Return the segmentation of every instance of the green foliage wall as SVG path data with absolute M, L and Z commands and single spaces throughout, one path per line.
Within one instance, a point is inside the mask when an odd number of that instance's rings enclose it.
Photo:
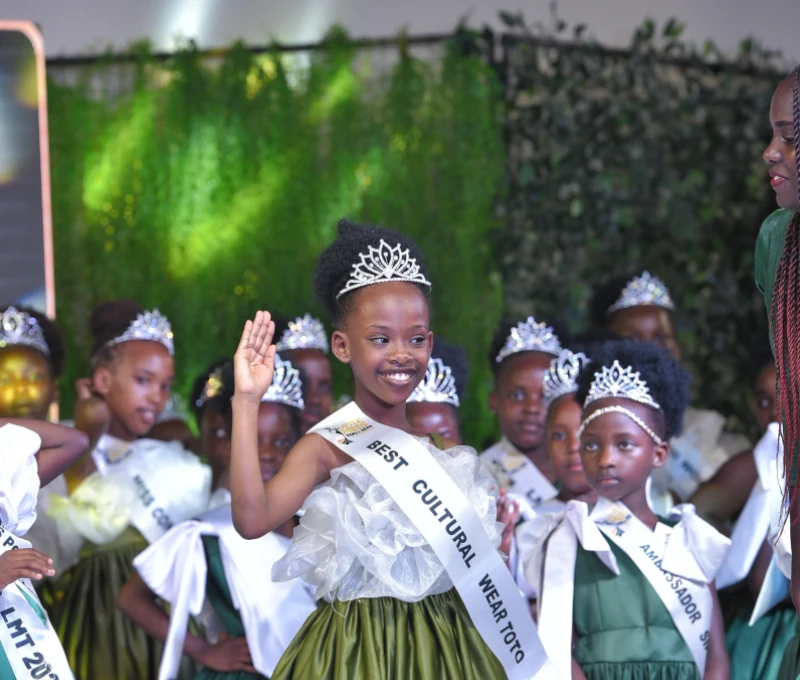
M 611 278 L 647 269 L 665 279 L 679 306 L 680 341 L 687 364 L 693 371 L 697 403 L 739 419 L 731 425 L 747 429 L 754 422 L 751 409 L 755 346 L 767 346 L 766 314 L 753 282 L 754 243 L 762 220 L 776 206 L 761 156 L 771 134 L 768 114 L 781 63 L 777 56 L 746 42 L 736 60 L 726 62 L 709 43 L 700 53 L 680 41 L 681 25 L 672 21 L 659 30 L 649 21 L 634 34 L 630 52 L 605 51 L 582 36 L 586 26 L 569 27 L 556 17 L 549 36 L 580 41 L 574 49 L 559 48 L 537 39 L 518 16 L 505 14 L 510 33 L 505 39 L 504 81 L 508 114 L 509 188 L 503 207 L 508 229 L 498 247 L 503 264 L 508 306 L 515 316 L 530 314 L 563 320 L 575 330 L 582 327 L 592 287 Z
M 324 48 L 306 59 L 275 54 L 256 56 L 237 45 L 217 60 L 204 60 L 191 45 L 164 64 L 156 64 L 144 49 L 134 67 L 122 70 L 107 63 L 81 70 L 79 82 L 51 81 L 49 95 L 58 312 L 69 346 L 64 405 L 71 412 L 71 381 L 88 371 L 88 314 L 98 301 L 126 296 L 161 310 L 172 320 L 176 337 L 178 388 L 185 395 L 194 377 L 211 361 L 233 353 L 245 319 L 262 307 L 288 314 L 319 311 L 312 297 L 311 280 L 316 255 L 331 239 L 341 216 L 392 227 L 410 233 L 426 251 L 433 279 L 434 330 L 468 348 L 473 369 L 473 388 L 465 408 L 465 429 L 472 440 L 483 438 L 494 426 L 484 408 L 488 378 L 484 354 L 502 306 L 502 288 L 489 245 L 489 233 L 496 225 L 494 207 L 504 170 L 501 130 L 501 99 L 494 74 L 483 62 L 450 45 L 437 48 L 434 59 L 418 60 L 403 50 L 388 78 L 370 71 L 371 55 L 358 53 L 346 37 L 334 31 Z M 350 390 L 346 371 L 338 373 L 339 392 Z

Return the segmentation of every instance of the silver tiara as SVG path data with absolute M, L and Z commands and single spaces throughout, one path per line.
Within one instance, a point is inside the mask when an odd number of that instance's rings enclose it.
M 407 401 L 408 403 L 417 402 L 428 402 L 449 404 L 455 407 L 460 407 L 460 402 L 455 381 L 450 367 L 446 365 L 438 358 L 430 358 L 423 381 L 417 386 Z
M 282 360 L 277 353 L 275 357 L 274 372 L 272 382 L 261 399 L 262 402 L 269 402 L 282 404 L 304 410 L 304 402 L 302 394 L 302 384 L 298 369 L 294 368 L 290 362 Z
M 588 362 L 587 357 L 582 353 L 574 353 L 564 348 L 557 358 L 552 361 L 549 369 L 545 374 L 543 381 L 543 391 L 545 405 L 547 409 L 554 401 L 562 396 L 575 393 L 577 389 L 577 378 L 580 371 Z
M 328 354 L 329 348 L 327 336 L 323 323 L 307 314 L 302 317 L 298 317 L 288 324 L 288 328 L 283 333 L 280 339 L 276 344 L 276 351 L 281 351 L 301 349 L 316 349 Z
M 606 398 L 622 398 L 632 400 L 642 404 L 650 406 L 656 409 L 660 409 L 659 404 L 653 400 L 646 382 L 641 379 L 639 372 L 634 372 L 631 367 L 623 367 L 616 359 L 610 367 L 603 367 L 600 372 L 595 372 L 595 378 L 591 385 L 589 393 L 584 404 L 584 408 L 594 401 Z
M 25 312 L 19 311 L 13 306 L 7 308 L 0 317 L 0 348 L 16 346 L 27 346 L 38 350 L 48 357 L 52 354 L 44 338 L 44 333 L 36 318 Z
M 163 345 L 168 351 L 170 356 L 174 356 L 174 349 L 173 334 L 169 320 L 156 309 L 151 312 L 147 311 L 139 314 L 123 334 L 105 344 L 104 349 L 131 341 L 136 341 L 140 340 L 157 342 Z
M 206 380 L 201 393 L 195 403 L 198 408 L 200 408 L 211 399 L 220 396 L 224 388 L 223 375 L 223 366 L 219 366 L 209 374 Z
M 607 311 L 607 315 L 625 309 L 640 306 L 654 306 L 663 308 L 671 311 L 675 311 L 675 305 L 665 284 L 658 278 L 645 271 L 642 275 L 634 278 L 626 285 L 617 301 Z
M 377 283 L 394 282 L 406 282 L 422 284 L 431 288 L 431 284 L 422 274 L 415 258 L 410 257 L 410 249 L 401 247 L 399 243 L 392 248 L 382 238 L 377 248 L 370 245 L 367 252 L 358 254 L 360 261 L 353 265 L 351 276 L 346 283 L 343 289 L 338 292 L 337 299 L 346 293 L 359 288 Z
M 507 357 L 518 352 L 531 351 L 537 351 L 557 357 L 561 353 L 562 349 L 558 336 L 554 332 L 552 327 L 548 327 L 545 323 L 537 323 L 534 317 L 530 316 L 526 321 L 519 323 L 516 327 L 512 328 L 506 341 L 496 358 L 496 362 L 500 363 Z

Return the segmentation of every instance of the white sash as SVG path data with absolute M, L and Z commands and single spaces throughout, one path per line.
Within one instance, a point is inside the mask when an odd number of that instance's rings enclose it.
M 7 586 L 0 594 L 0 644 L 9 662 L 17 680 L 45 678 L 51 680 L 72 680 L 74 676 L 71 671 L 61 644 L 40 603 L 33 587 L 28 579 L 21 579 Z M 0 526 L 0 554 L 10 550 L 31 548 L 30 543 L 13 535 Z M 43 621 L 29 600 L 36 602 L 45 617 Z
M 501 486 L 508 489 L 510 498 L 518 502 L 521 509 L 521 515 L 523 519 L 531 519 L 536 508 L 543 503 L 553 499 L 558 495 L 558 491 L 527 456 L 517 450 L 507 439 L 503 438 L 496 444 L 480 454 L 480 459 L 488 465 L 493 475 Z
M 625 552 L 647 579 L 669 612 L 676 627 L 689 648 L 701 675 L 704 674 L 713 612 L 713 599 L 708 584 L 714 577 L 714 560 L 718 568 L 725 554 L 715 549 L 710 541 L 707 545 L 691 545 L 692 541 L 679 526 L 671 529 L 659 523 L 653 533 L 620 503 L 613 503 L 601 498 L 591 515 L 604 535 Z M 673 542 L 688 544 L 680 547 L 693 548 L 681 550 L 679 555 L 668 549 Z
M 534 678 L 547 661 L 528 608 L 507 568 L 487 536 L 479 517 L 467 499 L 422 443 L 412 436 L 398 429 L 380 424 L 369 418 L 352 402 L 309 430 L 331 442 L 360 464 L 377 480 L 423 536 L 443 565 L 464 603 L 473 623 L 487 645 L 500 661 L 511 680 Z
M 253 541 L 242 539 L 233 528 L 230 505 L 226 504 L 209 511 L 195 521 L 184 522 L 173 529 L 135 558 L 134 565 L 144 580 L 156 594 L 171 604 L 170 626 L 159 671 L 159 680 L 170 680 L 176 676 L 180 664 L 190 614 L 196 616 L 201 612 L 205 598 L 207 566 L 202 540 L 203 535 L 219 536 L 222 561 L 233 604 L 241 616 L 254 666 L 261 674 L 270 677 L 279 659 L 307 618 L 316 608 L 315 600 L 298 580 L 277 584 L 269 579 L 272 564 L 285 554 L 289 540 L 272 533 Z
M 756 446 L 753 453 L 758 476 L 757 480 L 732 532 L 730 549 L 716 579 L 717 588 L 721 589 L 740 582 L 747 577 L 765 540 L 773 538 L 771 528 L 776 522 L 780 513 L 782 497 L 782 491 L 779 479 L 779 472 L 782 468 L 782 463 L 779 459 L 779 427 L 777 423 L 773 423 Z
M 608 543 L 608 538 L 630 556 L 664 603 L 681 635 L 687 643 L 702 675 L 705 664 L 706 647 L 713 609 L 713 602 L 708 586 L 724 556 L 727 541 L 685 506 L 678 506 L 683 520 L 672 530 L 660 524 L 654 533 L 631 515 L 625 506 L 601 498 L 590 516 L 585 502 L 570 501 L 562 517 L 542 516 L 519 527 L 518 539 L 529 547 L 525 570 L 526 577 L 539 591 L 539 633 L 545 648 L 560 677 L 570 677 L 573 624 L 574 568 L 579 542 L 585 550 L 592 552 L 615 574 L 620 574 L 616 559 Z
M 183 450 L 180 444 L 144 439 L 129 443 L 104 435 L 92 453 L 99 474 L 105 478 L 116 481 L 125 487 L 131 501 L 128 511 L 130 521 L 150 544 L 178 523 L 207 509 L 210 487 L 211 473 L 208 467 L 200 464 L 192 454 Z

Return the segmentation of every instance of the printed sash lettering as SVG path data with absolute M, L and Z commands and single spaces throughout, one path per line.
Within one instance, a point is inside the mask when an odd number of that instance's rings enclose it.
M 547 658 L 538 636 L 527 606 L 508 570 L 484 531 L 481 520 L 464 495 L 422 444 L 415 438 L 397 429 L 379 424 L 365 416 L 355 403 L 351 403 L 324 420 L 311 430 L 328 440 L 365 467 L 378 481 L 429 543 L 453 582 L 484 641 L 497 657 L 511 680 L 533 678 L 545 665 Z
M 29 679 L 70 680 L 74 677 L 70 669 L 60 642 L 36 596 L 35 590 L 27 579 L 22 579 L 6 587 L 0 594 L 0 642 L 17 680 Z M 15 536 L 0 526 L 0 554 L 10 550 L 31 548 L 30 543 Z
M 601 500 L 591 515 L 604 535 L 628 555 L 651 584 L 669 612 L 677 629 L 687 644 L 702 676 L 704 671 L 710 635 L 713 607 L 713 601 L 708 584 L 695 582 L 662 569 L 662 563 L 668 531 L 664 525 L 658 525 L 654 534 L 621 504 L 614 504 L 607 510 L 609 502 Z M 620 509 L 627 513 L 619 518 Z

